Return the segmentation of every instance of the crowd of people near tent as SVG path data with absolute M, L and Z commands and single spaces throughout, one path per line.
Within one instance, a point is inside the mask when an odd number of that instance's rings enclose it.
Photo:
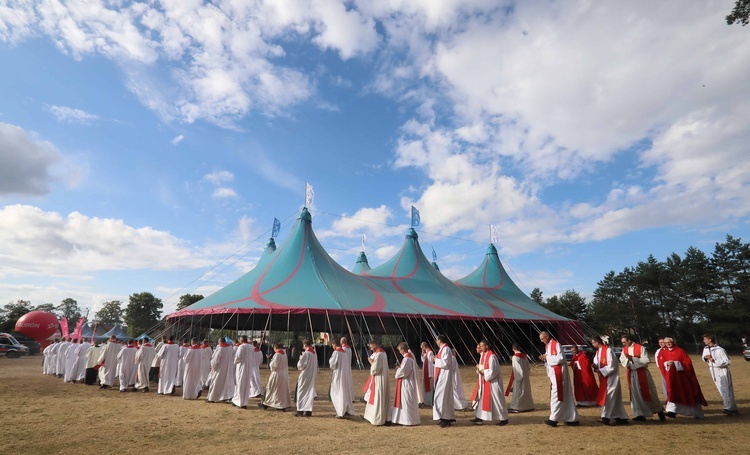
M 198 399 L 207 391 L 207 402 L 230 402 L 238 408 L 247 408 L 250 399 L 259 399 L 257 406 L 263 410 L 295 411 L 295 417 L 312 417 L 319 361 L 312 341 L 306 340 L 296 365 L 298 372 L 294 405 L 290 391 L 289 361 L 283 344 L 276 344 L 268 360 L 270 374 L 265 389 L 260 380 L 260 369 L 266 358 L 258 343 L 243 336 L 234 341 L 223 337 L 215 347 L 207 340 L 178 344 L 173 337 L 165 337 L 154 347 L 147 338 L 121 343 L 113 336 L 103 345 L 70 339 L 59 340 L 44 349 L 43 373 L 61 378 L 66 382 L 94 385 L 106 390 L 118 384 L 120 393 L 132 390 L 147 393 L 156 382 L 159 395 L 174 395 L 180 387 L 183 399 Z M 514 343 L 510 379 L 505 387 L 500 368 L 500 360 L 488 341 L 482 339 L 477 346 L 476 380 L 471 398 L 466 400 L 458 363 L 445 335 L 438 335 L 435 340 L 437 353 L 424 341 L 420 347 L 420 365 L 406 342 L 396 346 L 401 356 L 394 373 L 395 389 L 392 394 L 388 359 L 382 346 L 374 340 L 369 343 L 370 376 L 363 388 L 365 409 L 362 417 L 373 425 L 420 425 L 420 408 L 432 407 L 432 420 L 444 428 L 456 422 L 456 410 L 474 411 L 473 424 L 494 423 L 501 426 L 509 424 L 508 414 L 535 410 L 531 389 L 529 358 Z M 668 337 L 659 340 L 659 347 L 654 356 L 660 375 L 664 404 L 648 367 L 650 358 L 645 347 L 626 335 L 621 338 L 623 350 L 618 360 L 613 349 L 598 336 L 589 340 L 596 351 L 592 357 L 574 347 L 571 359 L 567 360 L 562 346 L 545 331 L 538 336 L 546 351 L 538 358 L 544 363 L 550 383 L 550 415 L 544 424 L 576 426 L 580 423 L 578 407 L 601 406 L 600 423 L 607 425 L 627 424 L 630 420 L 624 406 L 619 367 L 627 369 L 627 384 L 633 421 L 646 421 L 656 415 L 662 422 L 679 415 L 702 419 L 706 404 L 689 355 Z M 354 417 L 355 390 L 352 378 L 352 349 L 346 337 L 332 341 L 330 399 L 338 419 Z M 705 346 L 702 357 L 722 398 L 724 415 L 731 416 L 738 414 L 729 366 L 732 362 L 711 333 L 703 337 Z

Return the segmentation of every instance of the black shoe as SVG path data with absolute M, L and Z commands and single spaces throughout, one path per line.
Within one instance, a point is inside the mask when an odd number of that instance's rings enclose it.
M 304 413 L 304 417 L 312 417 L 312 411 L 307 411 Z
M 545 424 L 549 426 L 556 427 L 558 423 L 555 421 L 548 419 L 544 421 L 544 425 Z
M 729 410 L 725 409 L 721 412 L 724 414 L 728 416 L 731 416 L 732 414 L 733 413 Z
M 201 390 L 200 390 L 197 395 L 196 399 L 199 399 L 201 396 L 203 391 Z
M 478 418 L 475 418 L 468 420 L 475 425 L 481 425 L 483 424 L 483 420 Z
M 509 409 L 509 411 L 507 412 L 512 413 L 519 413 L 519 411 L 515 409 Z
M 634 421 L 642 422 L 648 420 L 644 417 L 646 416 L 637 416 L 633 418 L 633 422 Z
M 393 423 L 390 421 L 386 421 L 384 425 L 385 426 L 393 426 Z
M 450 421 L 446 420 L 441 420 L 439 424 L 440 427 L 443 428 L 449 427 L 452 425 Z
M 666 411 L 665 416 L 671 418 L 676 418 L 676 413 L 674 412 L 667 412 Z
M 628 420 L 628 419 L 619 418 L 615 418 L 614 421 L 615 425 L 624 425 L 629 423 Z
M 657 414 L 660 421 L 662 422 L 666 421 L 666 416 L 664 412 L 665 411 L 659 411 Z
M 304 415 L 304 413 L 302 411 L 298 411 L 292 416 L 297 417 L 303 417 Z
M 505 426 L 509 424 L 509 422 L 506 418 L 506 420 L 502 420 L 497 423 L 496 425 L 499 426 Z
M 125 389 L 120 389 L 119 391 L 120 393 L 124 393 L 128 391 Z
M 572 421 L 570 422 L 564 422 L 564 425 L 569 426 L 580 426 L 580 422 L 578 421 Z
M 258 403 L 258 407 L 264 410 L 267 410 L 268 408 L 268 406 L 262 403 Z
M 335 415 L 335 418 L 338 419 L 344 419 L 345 417 L 343 416 Z
M 609 425 L 610 423 L 610 419 L 608 418 L 599 418 L 601 419 L 597 419 L 597 422 L 601 423 L 605 425 Z
M 147 388 L 142 389 L 142 393 L 148 393 L 150 389 L 148 388 L 150 387 L 145 387 Z

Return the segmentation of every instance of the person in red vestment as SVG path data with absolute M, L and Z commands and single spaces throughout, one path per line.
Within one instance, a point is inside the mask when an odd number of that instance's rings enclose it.
M 572 345 L 572 352 L 573 353 L 570 364 L 573 371 L 574 387 L 574 394 L 578 406 L 585 407 L 592 407 L 597 405 L 597 396 L 599 388 L 597 384 L 590 360 L 585 352 L 579 350 L 577 345 Z
M 677 414 L 699 418 L 704 418 L 702 406 L 707 406 L 695 373 L 691 360 L 685 351 L 677 346 L 673 338 L 665 337 L 666 348 L 660 351 L 659 367 L 665 378 L 667 393 L 666 417 L 675 418 Z

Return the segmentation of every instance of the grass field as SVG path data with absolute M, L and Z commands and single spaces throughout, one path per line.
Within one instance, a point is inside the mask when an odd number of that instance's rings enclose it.
M 457 412 L 457 425 L 443 430 L 431 420 L 431 409 L 421 409 L 422 426 L 416 427 L 374 427 L 360 419 L 339 420 L 334 418 L 332 405 L 326 399 L 331 372 L 321 369 L 316 382 L 318 396 L 312 418 L 294 418 L 290 412 L 263 411 L 256 407 L 257 400 L 251 400 L 247 411 L 224 404 L 139 393 L 119 393 L 117 389 L 101 390 L 97 387 L 63 383 L 61 379 L 41 374 L 41 356 L 19 359 L 0 358 L 0 402 L 5 413 L 0 446 L 0 455 L 74 453 L 159 454 L 320 453 L 429 453 L 438 454 L 499 452 L 512 454 L 561 453 L 750 453 L 750 412 L 745 412 L 750 402 L 750 363 L 735 355 L 732 367 L 736 398 L 742 414 L 735 417 L 724 417 L 719 395 L 704 364 L 694 357 L 701 386 L 709 404 L 704 420 L 681 418 L 661 423 L 657 420 L 616 427 L 606 427 L 597 423 L 599 409 L 581 409 L 581 427 L 546 427 L 542 422 L 548 416 L 549 386 L 543 367 L 532 367 L 532 382 L 537 411 L 510 415 L 510 425 L 503 427 L 488 425 L 477 427 L 468 423 L 473 413 Z M 470 367 L 461 370 L 468 398 L 476 378 Z M 367 372 L 354 371 L 356 393 L 366 381 Z M 505 365 L 502 378 L 507 381 L 511 370 Z M 269 372 L 264 368 L 260 371 L 265 384 Z M 356 403 L 357 414 L 363 413 L 364 405 Z M 658 379 L 658 373 L 652 365 L 652 375 Z M 296 381 L 296 372 L 291 372 L 291 381 Z

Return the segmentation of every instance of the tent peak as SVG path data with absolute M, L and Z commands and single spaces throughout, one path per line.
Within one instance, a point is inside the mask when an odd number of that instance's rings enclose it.
M 275 251 L 277 247 L 275 241 L 273 237 L 270 237 L 268 241 L 265 248 L 266 250 Z
M 487 250 L 486 255 L 497 255 L 497 249 L 491 242 Z
M 409 229 L 406 236 L 407 239 L 411 238 L 412 239 L 418 239 L 418 235 L 414 228 L 409 228 Z
M 361 251 L 356 262 L 359 263 L 368 263 L 368 260 L 364 251 Z
M 307 207 L 303 207 L 298 219 L 306 221 L 311 222 L 312 220 L 311 214 L 309 212 Z

